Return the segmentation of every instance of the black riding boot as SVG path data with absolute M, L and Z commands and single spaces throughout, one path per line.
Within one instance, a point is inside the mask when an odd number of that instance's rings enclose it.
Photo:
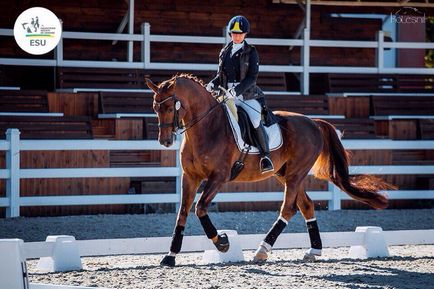
M 258 141 L 258 147 L 261 157 L 260 163 L 260 167 L 261 173 L 264 173 L 269 172 L 274 170 L 274 167 L 272 162 L 270 158 L 270 153 L 268 141 L 268 136 L 262 123 L 258 126 L 260 127 L 256 128 L 256 132 Z

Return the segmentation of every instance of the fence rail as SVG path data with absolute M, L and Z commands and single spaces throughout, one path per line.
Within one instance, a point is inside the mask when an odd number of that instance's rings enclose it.
M 16 217 L 20 215 L 20 206 L 35 206 L 121 204 L 170 203 L 179 204 L 181 193 L 181 176 L 182 172 L 179 159 L 179 153 L 177 153 L 176 166 L 172 167 L 116 168 L 94 168 L 20 169 L 20 151 L 27 151 L 84 150 L 173 150 L 178 152 L 180 147 L 179 140 L 170 148 L 165 148 L 156 141 L 151 140 L 129 141 L 94 140 L 20 140 L 18 129 L 8 129 L 5 140 L 0 140 L 0 151 L 6 151 L 6 169 L 0 169 L 0 179 L 6 179 L 6 197 L 0 197 L 0 207 L 6 207 L 6 217 Z M 20 179 L 41 178 L 94 178 L 96 177 L 176 177 L 176 187 L 174 192 L 155 194 L 131 195 L 126 194 L 114 195 L 98 194 L 94 195 L 62 196 L 62 191 L 55 196 L 20 197 Z M 346 149 L 375 149 L 380 150 L 391 149 L 395 150 L 406 149 L 417 149 L 434 150 L 434 141 L 350 140 L 342 140 Z M 434 174 L 434 165 L 404 165 L 384 166 L 374 165 L 376 166 L 350 166 L 350 174 L 368 173 L 380 175 L 393 174 Z M 215 202 L 250 202 L 281 201 L 283 197 L 283 192 L 224 192 L 216 196 Z M 307 191 L 312 200 L 325 200 L 329 202 L 329 209 L 335 210 L 340 209 L 341 200 L 347 200 L 351 198 L 340 191 L 337 187 L 330 183 L 327 191 Z M 434 199 L 434 190 L 401 190 L 388 193 L 390 199 Z
M 63 31 L 61 39 L 55 51 L 54 59 L 16 58 L 0 58 L 0 64 L 11 65 L 49 66 L 68 67 L 120 68 L 139 69 L 184 70 L 217 70 L 217 63 L 189 63 L 151 62 L 151 42 L 191 43 L 200 44 L 219 44 L 224 45 L 228 40 L 227 36 L 188 36 L 151 34 L 149 23 L 142 23 L 142 34 L 100 33 Z M 384 42 L 384 31 L 377 31 L 377 41 L 355 41 L 310 39 L 310 30 L 305 28 L 302 39 L 250 38 L 249 42 L 254 45 L 300 47 L 300 65 L 283 64 L 279 65 L 260 65 L 260 71 L 267 72 L 287 72 L 298 73 L 302 74 L 301 93 L 305 95 L 309 94 L 309 73 L 363 73 L 424 74 L 434 74 L 434 68 L 384 68 L 384 49 L 389 48 L 422 49 L 434 49 L 434 43 L 416 42 Z M 127 61 L 114 61 L 70 60 L 64 59 L 63 39 L 97 40 L 108 41 L 118 41 L 139 42 L 141 46 L 141 62 L 133 61 L 133 49 L 127 49 Z M 376 50 L 376 65 L 371 67 L 349 66 L 310 66 L 310 47 L 368 48 Z M 0 29 L 0 36 L 13 37 L 13 29 Z

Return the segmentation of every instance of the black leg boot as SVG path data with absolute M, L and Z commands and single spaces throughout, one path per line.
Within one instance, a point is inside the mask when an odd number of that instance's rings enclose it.
M 257 128 L 256 129 L 257 138 L 258 142 L 258 148 L 260 152 L 261 158 L 260 163 L 260 167 L 261 173 L 266 173 L 272 171 L 274 171 L 274 167 L 272 162 L 270 158 L 270 153 L 268 141 L 268 136 L 262 123 L 261 123 L 259 127 Z

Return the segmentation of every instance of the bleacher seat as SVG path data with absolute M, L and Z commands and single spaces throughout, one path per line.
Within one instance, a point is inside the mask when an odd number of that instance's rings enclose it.
M 60 89 L 88 88 L 99 89 L 145 89 L 146 87 L 144 81 L 144 71 L 140 69 L 118 69 L 96 68 L 61 67 L 57 68 L 57 83 L 56 87 Z
M 153 93 L 139 92 L 100 92 L 100 112 L 104 114 L 121 113 L 154 113 L 152 108 L 153 102 Z
M 326 119 L 331 123 L 339 130 L 343 133 L 342 139 L 373 139 L 377 138 L 375 130 L 375 124 L 374 120 L 370 119 L 362 118 L 353 118 L 347 119 Z
M 309 115 L 329 115 L 328 104 L 328 97 L 323 95 L 310 95 L 306 96 L 302 95 L 284 95 L 272 94 L 270 95 L 266 95 L 266 103 L 268 107 L 272 110 L 281 110 L 294 112 Z
M 402 115 L 430 115 L 434 117 L 434 96 L 398 96 L 400 95 L 392 96 L 386 96 L 376 95 L 371 98 L 372 102 L 373 114 L 375 116 Z
M 92 139 L 92 130 L 90 118 L 82 116 L 56 117 L 40 117 L 18 116 L 0 116 L 0 138 L 5 138 L 5 133 L 8 128 L 16 128 L 21 131 L 20 138 L 25 139 Z
M 49 109 L 48 104 L 47 91 L 19 90 L 0 90 L 0 112 L 21 112 L 44 113 L 48 113 Z
M 351 92 L 368 93 L 402 93 L 409 92 L 414 93 L 418 92 L 425 93 L 430 93 L 434 92 L 434 76 L 428 75 L 405 75 L 383 74 L 328 74 L 328 91 L 331 93 L 347 93 Z

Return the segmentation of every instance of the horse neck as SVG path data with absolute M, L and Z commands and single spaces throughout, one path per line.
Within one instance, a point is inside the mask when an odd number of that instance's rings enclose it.
M 196 88 L 198 89 L 185 90 L 187 96 L 185 100 L 188 104 L 186 115 L 183 119 L 183 124 L 188 126 L 193 125 L 186 130 L 187 138 L 198 141 L 202 141 L 206 139 L 217 139 L 225 135 L 227 130 L 226 126 L 228 125 L 223 109 L 219 106 L 217 101 L 210 95 L 201 88 Z

